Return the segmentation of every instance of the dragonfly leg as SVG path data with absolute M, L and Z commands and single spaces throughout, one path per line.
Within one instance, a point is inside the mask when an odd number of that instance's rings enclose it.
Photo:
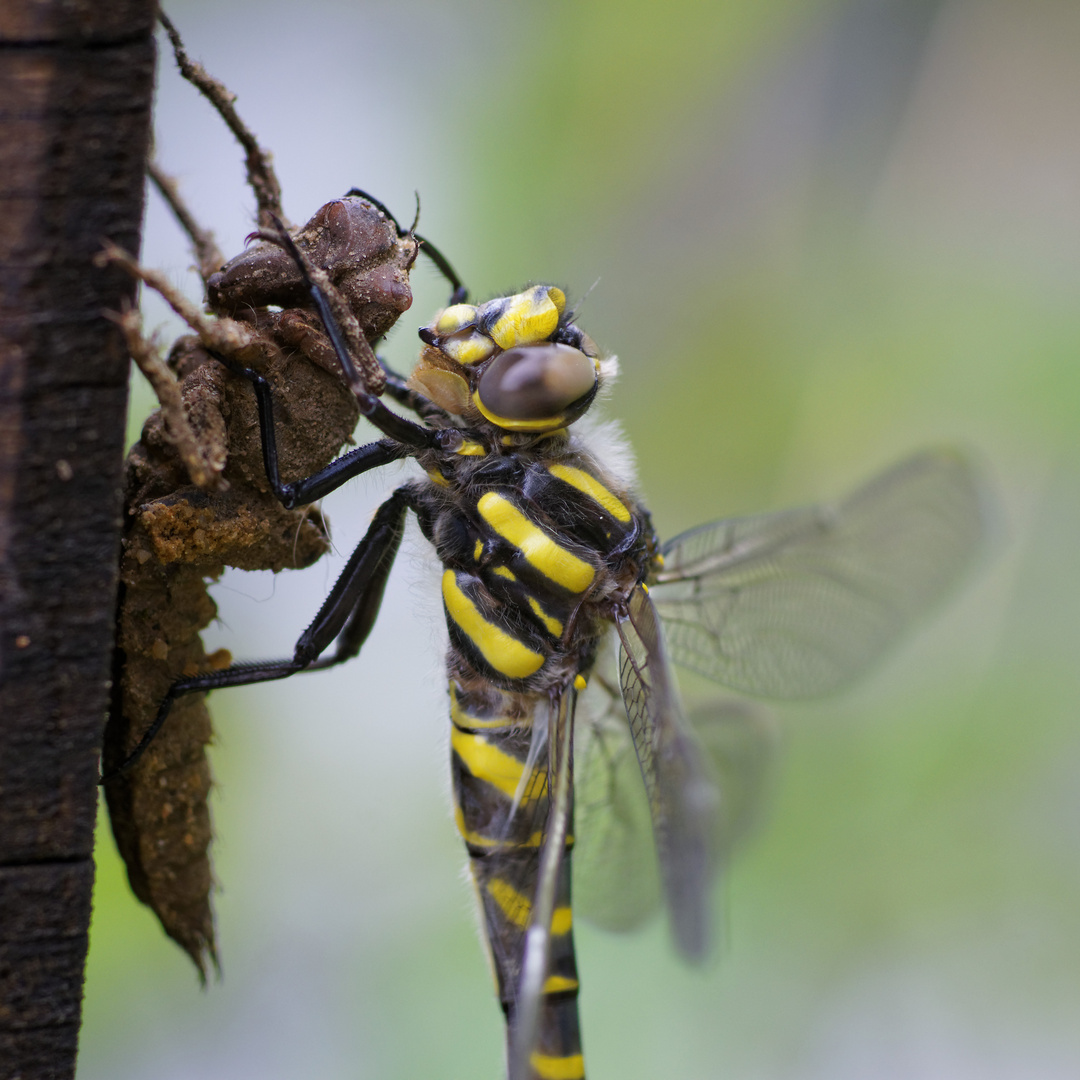
M 162 728 L 176 699 L 187 694 L 282 679 L 305 670 L 321 670 L 356 656 L 374 624 L 392 565 L 403 537 L 406 510 L 413 505 L 412 489 L 402 486 L 380 506 L 367 532 L 356 548 L 314 620 L 297 641 L 292 658 L 239 664 L 178 679 L 169 689 L 159 707 L 156 717 L 139 742 L 120 766 L 101 780 L 102 784 L 129 770 L 139 759 Z M 321 661 L 319 657 L 337 639 L 339 645 L 333 656 Z
M 250 381 L 256 395 L 264 466 L 267 478 L 276 496 L 287 509 L 309 504 L 332 492 L 350 479 L 370 470 L 399 459 L 405 455 L 405 449 L 393 441 L 385 439 L 358 448 L 338 458 L 329 465 L 308 477 L 287 484 L 282 482 L 278 457 L 273 392 L 269 380 L 255 370 L 241 366 L 222 354 L 212 353 L 214 357 L 232 372 Z
M 434 264 L 450 285 L 452 291 L 448 304 L 464 303 L 469 293 L 450 262 L 434 244 L 414 232 L 416 222 L 409 230 L 420 244 L 420 249 Z M 345 197 L 360 197 L 371 203 L 393 223 L 399 234 L 404 233 L 396 218 L 384 204 L 369 193 L 354 186 L 347 192 Z
M 403 447 L 403 452 L 436 448 L 452 449 L 461 443 L 462 435 L 454 429 L 435 429 L 409 420 L 393 412 L 378 397 L 386 385 L 386 374 L 367 341 L 361 335 L 352 343 L 359 351 L 355 357 L 335 307 L 342 308 L 342 302 L 325 273 L 315 266 L 286 229 L 276 222 L 274 230 L 259 230 L 259 238 L 282 247 L 292 258 L 299 270 L 349 385 L 355 394 L 361 413 L 376 427 Z M 369 383 L 375 388 L 375 393 L 368 389 Z M 341 316 L 347 321 L 348 311 Z
M 383 363 L 382 365 L 386 375 L 385 393 L 399 403 L 418 415 L 423 420 L 428 421 L 435 419 L 449 423 L 449 414 L 433 402 L 408 386 L 405 378 L 390 369 Z

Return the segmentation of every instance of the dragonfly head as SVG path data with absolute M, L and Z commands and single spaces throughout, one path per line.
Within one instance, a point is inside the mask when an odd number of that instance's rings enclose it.
M 496 298 L 480 305 L 456 304 L 444 309 L 431 324 L 418 331 L 425 347 L 410 383 L 444 409 L 474 424 L 489 424 L 502 431 L 539 433 L 563 428 L 585 414 L 600 387 L 601 362 L 596 344 L 573 323 L 563 291 L 551 285 L 538 285 L 516 294 Z

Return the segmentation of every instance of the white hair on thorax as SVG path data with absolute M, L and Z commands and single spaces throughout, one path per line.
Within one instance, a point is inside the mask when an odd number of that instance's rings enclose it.
M 597 405 L 609 396 L 619 372 L 618 356 L 612 354 L 599 361 L 599 389 L 592 409 L 572 425 L 570 432 L 576 448 L 590 457 L 601 472 L 626 493 L 636 493 L 638 484 L 635 457 L 629 442 L 618 420 L 604 419 L 596 410 Z
M 588 414 L 572 426 L 571 431 L 576 447 L 590 457 L 598 468 L 614 486 L 626 493 L 636 493 L 638 489 L 636 464 L 633 450 L 618 420 L 605 420 L 594 414 Z
M 598 397 L 602 398 L 609 395 L 612 385 L 619 375 L 620 367 L 617 355 L 612 354 L 599 360 L 599 386 Z

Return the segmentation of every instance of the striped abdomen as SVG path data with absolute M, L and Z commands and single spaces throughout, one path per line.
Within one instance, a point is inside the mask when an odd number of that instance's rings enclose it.
M 520 977 L 524 935 L 528 926 L 548 811 L 547 783 L 548 755 L 546 736 L 548 702 L 547 696 L 504 692 L 490 686 L 466 691 L 454 680 L 450 681 L 452 769 L 456 819 L 470 857 L 470 867 L 483 913 L 485 931 L 495 972 L 498 995 L 509 1025 L 514 1022 L 515 996 Z M 537 1046 L 530 1062 L 537 1080 L 580 1080 L 584 1075 L 577 1007 L 578 984 L 572 935 L 570 861 L 571 835 L 563 858 L 551 931 L 551 950 Z

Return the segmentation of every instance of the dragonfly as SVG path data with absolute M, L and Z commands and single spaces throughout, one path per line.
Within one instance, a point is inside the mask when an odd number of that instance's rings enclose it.
M 628 470 L 591 441 L 584 419 L 618 367 L 579 326 L 561 288 L 545 283 L 472 305 L 460 284 L 448 305 L 420 330 L 420 360 L 408 380 L 390 373 L 375 394 L 339 321 L 333 287 L 288 229 L 261 229 L 259 244 L 289 253 L 360 408 L 382 436 L 299 481 L 283 482 L 276 449 L 283 425 L 269 380 L 231 357 L 217 357 L 255 389 L 266 481 L 284 507 L 306 506 L 355 476 L 407 457 L 422 471 L 387 496 L 290 658 L 241 663 L 180 678 L 169 688 L 153 722 L 122 768 L 129 768 L 166 722 L 173 703 L 190 694 L 284 678 L 346 662 L 359 653 L 373 628 L 410 513 L 439 558 L 446 625 L 451 770 L 455 817 L 469 860 L 506 1025 L 509 1080 L 580 1080 L 584 1075 L 571 879 L 575 847 L 597 854 L 586 906 L 603 924 L 632 926 L 660 901 L 667 909 L 676 948 L 691 961 L 708 950 L 712 886 L 746 817 L 731 806 L 732 759 L 715 748 L 731 709 L 684 711 L 674 670 L 678 664 L 740 694 L 778 698 L 814 697 L 842 687 L 868 668 L 963 575 L 984 531 L 983 494 L 977 471 L 964 453 L 948 447 L 925 450 L 886 470 L 838 502 L 706 524 L 662 544 Z M 635 890 L 643 830 L 654 851 L 660 886 Z M 639 809 L 612 814 L 616 793 L 630 789 Z M 586 693 L 609 701 L 591 717 L 577 706 Z M 615 645 L 614 675 L 606 673 L 605 649 Z M 415 415 L 415 420 L 387 407 L 384 396 Z M 608 907 L 616 890 L 627 898 Z

